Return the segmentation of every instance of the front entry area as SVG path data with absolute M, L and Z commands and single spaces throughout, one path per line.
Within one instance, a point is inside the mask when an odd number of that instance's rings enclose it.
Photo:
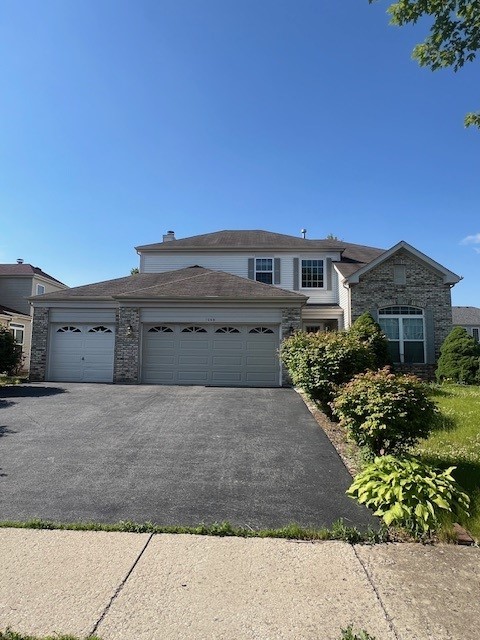
M 144 325 L 143 336 L 142 382 L 149 384 L 183 384 L 225 386 L 280 386 L 280 367 L 278 355 L 279 341 L 279 326 L 267 324 L 249 325 L 223 324 L 165 324 Z

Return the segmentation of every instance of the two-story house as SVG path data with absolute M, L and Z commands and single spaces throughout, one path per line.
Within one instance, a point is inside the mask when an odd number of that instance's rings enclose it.
M 26 371 L 29 369 L 33 310 L 29 301 L 30 296 L 64 290 L 67 286 L 38 268 L 25 263 L 19 258 L 15 264 L 0 264 L 0 325 L 6 326 L 12 333 L 17 344 L 21 345 L 23 358 L 22 368 Z
M 392 356 L 400 367 L 410 367 L 423 374 L 433 370 L 440 346 L 452 325 L 450 288 L 461 278 L 403 241 L 387 251 L 331 239 L 316 240 L 256 230 L 252 231 L 222 231 L 177 240 L 170 230 L 160 243 L 136 247 L 140 258 L 140 274 L 44 295 L 33 300 L 35 311 L 31 380 L 90 381 L 129 383 L 277 386 L 287 379 L 277 356 L 281 340 L 296 330 L 318 331 L 347 328 L 363 311 L 369 311 L 377 318 L 389 338 Z
M 469 335 L 471 335 L 478 343 L 480 340 L 480 308 L 469 306 L 452 306 L 453 326 L 459 326 L 465 329 Z

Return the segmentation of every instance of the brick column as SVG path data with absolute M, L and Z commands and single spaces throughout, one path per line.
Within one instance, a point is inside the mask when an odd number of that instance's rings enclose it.
M 45 381 L 46 372 L 48 341 L 49 313 L 49 308 L 35 308 L 33 317 L 31 349 L 29 379 L 32 382 L 38 382 Z
M 280 342 L 291 334 L 291 333 L 301 329 L 301 307 L 288 307 L 282 309 L 281 333 L 280 338 Z M 291 386 L 292 382 L 286 368 L 285 368 L 281 362 L 281 377 L 283 386 Z
M 116 335 L 115 346 L 114 379 L 114 383 L 131 384 L 137 384 L 139 381 L 139 361 L 140 339 L 140 320 L 138 308 L 121 307 L 116 310 Z

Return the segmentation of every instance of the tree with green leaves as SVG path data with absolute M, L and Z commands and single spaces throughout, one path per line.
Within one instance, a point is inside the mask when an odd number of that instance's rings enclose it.
M 16 344 L 15 340 L 10 330 L 5 327 L 0 327 L 0 373 L 5 373 L 10 376 L 17 374 L 22 364 L 22 353 L 21 346 Z
M 451 381 L 466 384 L 480 384 L 480 344 L 471 336 L 467 332 L 463 327 L 455 327 L 446 338 L 441 346 L 436 375 L 438 381 Z
M 421 66 L 428 67 L 433 71 L 444 68 L 453 68 L 455 73 L 466 64 L 475 60 L 477 52 L 480 48 L 480 2 L 476 0 L 399 0 L 390 5 L 387 12 L 391 15 L 391 25 L 402 26 L 416 23 L 423 18 L 433 19 L 429 33 L 424 41 L 414 47 L 412 56 Z M 469 113 L 465 116 L 464 123 L 466 127 L 475 126 L 480 129 L 480 111 Z M 369 0 L 370 5 L 378 0 Z
M 375 358 L 375 364 L 376 368 L 380 369 L 388 365 L 392 366 L 392 361 L 389 353 L 388 340 L 385 335 L 380 326 L 369 312 L 365 312 L 355 320 L 350 329 L 350 333 L 354 335 L 361 341 L 369 346 Z

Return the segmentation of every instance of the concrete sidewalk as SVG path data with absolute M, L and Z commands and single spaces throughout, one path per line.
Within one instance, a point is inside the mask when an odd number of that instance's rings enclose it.
M 69 633 L 81 636 L 94 632 L 104 640 L 235 639 L 336 640 L 349 623 L 381 640 L 461 640 L 478 637 L 480 614 L 480 548 L 449 546 L 428 547 L 415 544 L 365 546 L 336 542 L 302 542 L 268 539 L 221 538 L 204 536 L 0 529 L 0 631 L 8 626 L 17 631 L 36 634 Z

